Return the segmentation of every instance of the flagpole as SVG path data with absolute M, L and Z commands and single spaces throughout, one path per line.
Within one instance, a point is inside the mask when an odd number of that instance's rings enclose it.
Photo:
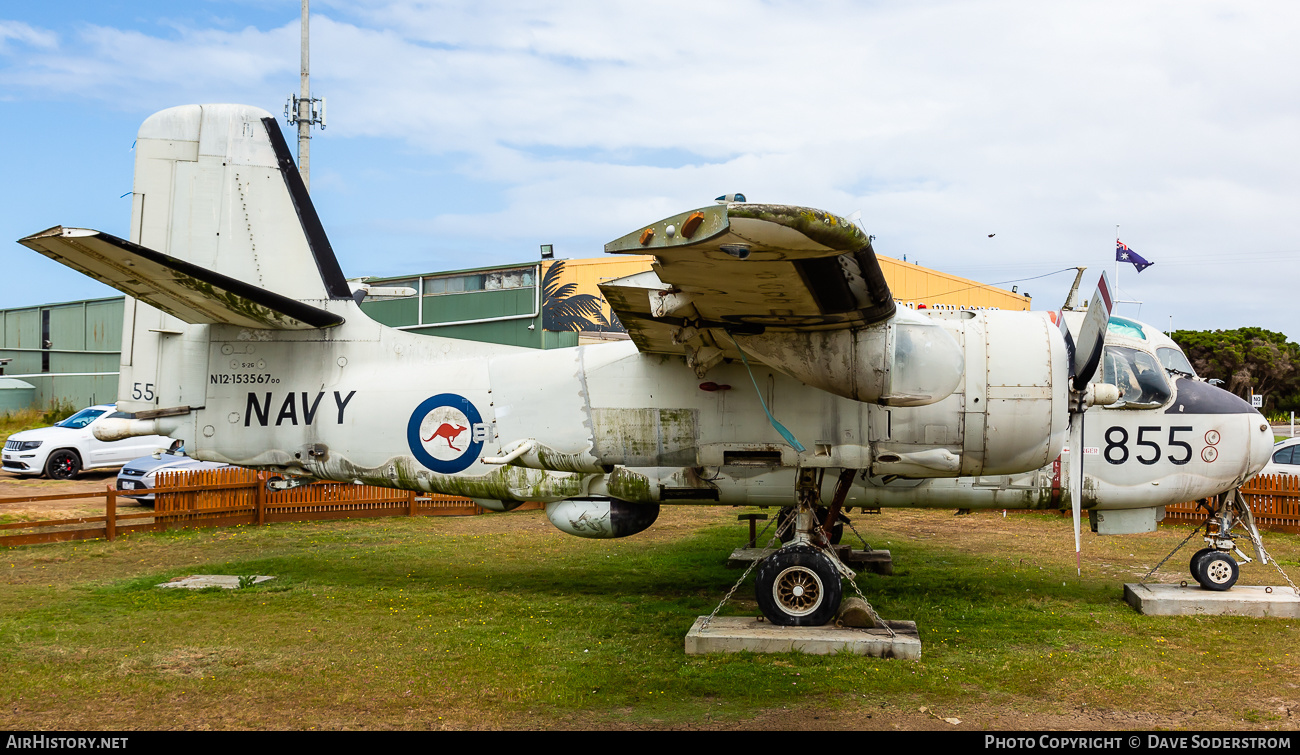
M 1120 288 L 1119 283 L 1119 263 L 1118 254 L 1116 254 L 1116 264 L 1115 287 L 1116 298 L 1118 301 Z M 1120 236 L 1119 229 L 1120 227 L 1117 223 L 1116 228 L 1116 249 L 1118 249 Z

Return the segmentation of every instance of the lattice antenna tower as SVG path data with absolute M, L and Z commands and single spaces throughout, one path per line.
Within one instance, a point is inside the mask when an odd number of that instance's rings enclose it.
M 309 75 L 309 0 L 302 0 L 301 33 L 301 55 L 300 94 L 291 94 L 286 104 L 284 114 L 288 123 L 298 127 L 298 165 L 300 174 L 306 187 L 310 189 L 310 130 L 313 125 L 319 125 L 322 130 L 326 127 L 325 115 L 326 105 L 324 98 L 314 98 L 310 96 Z

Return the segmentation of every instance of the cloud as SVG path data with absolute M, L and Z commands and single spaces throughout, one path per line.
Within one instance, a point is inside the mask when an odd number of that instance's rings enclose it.
M 23 22 L 0 19 L 0 53 L 8 52 L 14 47 L 14 42 L 41 49 L 47 49 L 55 47 L 58 41 L 57 37 L 53 32 L 35 28 Z
M 1166 265 L 1129 283 L 1156 290 L 1155 279 L 1191 286 L 1173 259 L 1241 248 L 1295 251 L 1300 195 L 1300 103 L 1290 94 L 1300 88 L 1300 6 L 1284 3 L 1028 3 L 997 0 L 895 4 L 760 2 L 460 3 L 323 1 L 312 5 L 312 92 L 329 98 L 329 129 L 318 137 L 339 151 L 381 141 L 402 144 L 403 166 L 366 166 L 396 179 L 413 164 L 480 188 L 482 206 L 401 215 L 358 199 L 342 211 L 368 214 L 370 231 L 436 238 L 442 247 L 485 243 L 530 248 L 540 236 L 590 250 L 640 224 L 736 190 L 753 200 L 807 204 L 847 213 L 859 208 L 881 251 L 973 277 L 1017 265 L 1028 275 L 1077 264 L 1109 267 L 1116 223 L 1142 253 Z M 97 101 L 104 107 L 149 110 L 197 100 L 249 101 L 276 112 L 297 81 L 298 18 L 271 28 L 172 22 L 160 31 L 92 25 L 44 32 L 21 22 L 0 22 L 0 83 L 9 92 Z M 1188 307 L 1172 287 L 1157 306 Z M 331 179 L 314 189 L 347 192 L 346 179 Z M 365 227 L 357 217 L 342 217 L 344 227 Z

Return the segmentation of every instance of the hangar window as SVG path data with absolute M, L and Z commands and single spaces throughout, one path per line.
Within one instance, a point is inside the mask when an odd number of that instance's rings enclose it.
M 434 277 L 423 278 L 424 289 L 423 294 L 428 295 L 457 294 L 488 290 L 497 290 L 533 287 L 535 283 L 535 272 L 533 267 L 471 274 Z

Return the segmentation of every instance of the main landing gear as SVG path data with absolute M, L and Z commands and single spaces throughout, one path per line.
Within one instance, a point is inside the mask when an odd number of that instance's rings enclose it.
M 816 505 L 818 486 L 815 470 L 800 469 L 796 489 L 797 506 L 779 516 L 778 536 L 787 544 L 765 559 L 758 567 L 756 575 L 756 597 L 759 607 L 769 622 L 783 626 L 819 626 L 830 622 L 838 613 L 842 597 L 842 578 L 852 579 L 857 575 L 838 559 L 830 548 L 835 530 L 842 532 L 839 511 L 853 478 L 854 470 L 844 470 L 837 485 L 833 502 L 829 510 Z M 834 523 L 828 532 L 827 522 Z
M 758 567 L 756 594 L 757 602 L 765 617 L 774 624 L 790 626 L 819 626 L 828 623 L 837 613 L 842 597 L 841 575 L 835 562 L 810 545 L 791 545 L 781 549 L 764 560 Z

